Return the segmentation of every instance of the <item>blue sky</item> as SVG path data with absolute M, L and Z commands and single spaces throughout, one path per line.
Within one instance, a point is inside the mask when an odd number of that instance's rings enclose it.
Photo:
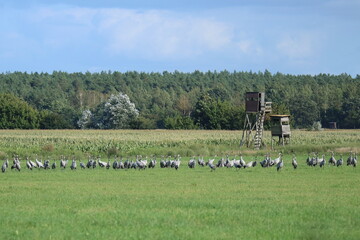
M 121 1 L 109 0 L 98 1 L 88 0 L 74 1 L 40 0 L 8 1 L 0 0 L 0 72 L 15 71 L 40 72 L 65 71 L 69 72 L 130 71 L 156 72 L 173 71 L 191 72 L 195 70 L 206 71 L 262 71 L 266 69 L 273 73 L 279 72 L 293 74 L 316 74 L 323 73 L 336 74 L 347 73 L 355 76 L 360 73 L 360 0 L 304 0 L 300 1 L 272 0 L 196 0 L 170 1 L 158 0 L 154 1 L 144 0 Z

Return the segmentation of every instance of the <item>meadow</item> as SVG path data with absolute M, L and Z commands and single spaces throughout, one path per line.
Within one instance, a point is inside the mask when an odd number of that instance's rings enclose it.
M 250 149 L 238 149 L 242 132 L 236 131 L 90 131 L 34 131 L 6 130 L 0 132 L 0 156 L 4 159 L 12 154 L 47 157 L 56 159 L 60 154 L 73 155 L 85 161 L 88 154 L 112 158 L 115 154 L 132 157 L 136 154 L 183 154 L 180 170 L 155 168 L 143 170 L 83 169 L 28 170 L 23 163 L 21 172 L 9 170 L 0 176 L 0 206 L 1 239 L 360 239 L 360 193 L 359 189 L 360 179 L 358 169 L 347 166 L 337 167 L 327 166 L 323 169 L 306 166 L 305 161 L 308 151 L 319 151 L 329 157 L 329 151 L 335 151 L 336 158 L 348 156 L 349 151 L 358 151 L 360 131 L 326 131 L 316 132 L 294 131 L 292 145 L 279 147 L 272 151 L 268 148 L 257 152 Z M 186 165 L 190 156 L 201 154 L 207 160 L 211 155 L 236 154 L 243 153 L 246 161 L 253 160 L 253 156 L 270 152 L 274 158 L 280 150 L 284 153 L 284 168 L 278 172 L 273 168 L 262 168 L 258 166 L 247 169 L 221 168 L 211 171 L 208 167 L 189 169 Z M 297 157 L 300 166 L 295 171 L 290 164 L 293 152 Z

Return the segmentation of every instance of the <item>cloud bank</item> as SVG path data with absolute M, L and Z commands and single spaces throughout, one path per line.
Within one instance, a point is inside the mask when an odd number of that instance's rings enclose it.
M 109 50 L 118 53 L 132 54 L 141 55 L 148 58 L 179 58 L 196 56 L 207 51 L 218 51 L 231 42 L 232 34 L 232 29 L 225 24 L 215 20 L 190 17 L 174 16 L 171 12 L 161 11 L 151 11 L 141 12 L 132 10 L 116 9 L 104 9 L 97 13 L 100 18 L 98 29 L 100 33 L 108 36 Z
M 78 42 L 90 40 L 91 38 L 99 40 L 98 49 L 105 51 L 110 54 L 115 55 L 125 55 L 143 58 L 162 59 L 185 58 L 197 56 L 210 51 L 219 51 L 231 43 L 233 36 L 233 28 L 224 22 L 206 18 L 199 18 L 187 15 L 179 15 L 173 12 L 154 10 L 140 11 L 125 9 L 105 9 L 71 8 L 56 9 L 50 8 L 37 9 L 26 17 L 39 27 L 40 40 L 51 47 L 55 48 L 72 44 L 77 45 Z
M 228 8 L 202 9 L 179 11 L 175 10 L 107 8 L 99 7 L 82 7 L 67 5 L 34 5 L 28 8 L 0 8 L 2 38 L 0 38 L 0 70 L 5 71 L 12 69 L 22 71 L 26 70 L 47 71 L 55 70 L 74 71 L 85 71 L 90 69 L 103 70 L 118 70 L 119 66 L 124 70 L 141 70 L 145 71 L 174 70 L 186 71 L 201 70 L 260 70 L 268 69 L 273 72 L 279 71 L 293 73 L 324 71 L 339 66 L 332 56 L 351 55 L 354 49 L 350 42 L 359 39 L 359 34 L 346 40 L 348 44 L 338 47 L 337 36 L 346 36 L 346 31 L 353 29 L 359 21 L 354 14 L 347 18 L 332 19 L 334 7 L 328 6 L 327 11 L 319 15 L 322 6 L 318 1 L 313 12 L 306 6 L 299 4 L 294 7 L 264 4 L 261 0 L 259 4 Z M 333 1 L 337 9 L 345 9 L 339 1 Z M 338 11 L 336 16 L 343 16 Z
M 196 57 L 211 53 L 236 54 L 246 56 L 262 56 L 269 45 L 263 46 L 253 38 L 236 37 L 236 32 L 244 29 L 237 29 L 234 24 L 206 17 L 200 17 L 168 11 L 158 10 L 149 10 L 141 11 L 115 8 L 111 9 L 97 9 L 73 7 L 41 7 L 25 13 L 23 21 L 35 25 L 33 35 L 22 35 L 33 41 L 37 41 L 39 45 L 44 45 L 52 49 L 71 47 L 80 47 L 85 43 L 92 42 L 92 46 L 113 56 L 124 55 L 133 57 L 158 60 L 167 59 L 183 59 Z M 289 57 L 307 57 L 312 55 L 314 48 L 312 47 L 313 39 L 301 35 L 278 38 L 276 44 L 271 48 L 278 50 L 277 54 Z

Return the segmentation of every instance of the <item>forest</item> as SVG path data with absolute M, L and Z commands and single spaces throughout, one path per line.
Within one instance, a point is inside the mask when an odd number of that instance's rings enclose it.
M 74 129 L 82 127 L 77 123 L 85 110 L 95 111 L 114 94 L 122 93 L 127 95 L 136 108 L 138 113 L 125 128 L 136 129 L 242 129 L 245 115 L 244 104 L 244 96 L 246 92 L 253 91 L 265 92 L 266 101 L 272 102 L 273 113 L 284 114 L 291 114 L 291 123 L 294 128 L 309 128 L 316 122 L 320 121 L 323 127 L 327 128 L 330 122 L 337 122 L 338 128 L 360 128 L 360 75 L 353 77 L 347 74 L 333 75 L 328 74 L 308 75 L 294 75 L 278 73 L 273 74 L 267 70 L 260 72 L 231 72 L 225 71 L 212 71 L 205 72 L 195 71 L 190 73 L 176 72 L 149 73 L 132 71 L 127 72 L 107 71 L 96 73 L 85 72 L 71 73 L 56 71 L 49 73 L 6 72 L 0 74 L 0 128 L 5 129 L 17 128 L 62 129 Z M 14 118 L 24 115 L 16 124 Z M 17 112 L 16 107 L 22 108 Z M 97 128 L 94 124 L 91 128 Z

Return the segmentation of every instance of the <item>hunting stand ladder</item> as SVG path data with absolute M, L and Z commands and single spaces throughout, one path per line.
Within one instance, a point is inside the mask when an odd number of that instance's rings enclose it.
M 264 146 L 263 137 L 265 114 L 271 112 L 271 102 L 265 102 L 265 92 L 247 92 L 245 96 L 245 100 L 246 114 L 244 123 L 244 127 L 242 137 L 242 139 L 240 143 L 240 147 L 244 145 L 248 147 L 252 147 L 252 144 L 255 149 L 259 149 Z M 256 133 L 252 136 L 253 131 Z

